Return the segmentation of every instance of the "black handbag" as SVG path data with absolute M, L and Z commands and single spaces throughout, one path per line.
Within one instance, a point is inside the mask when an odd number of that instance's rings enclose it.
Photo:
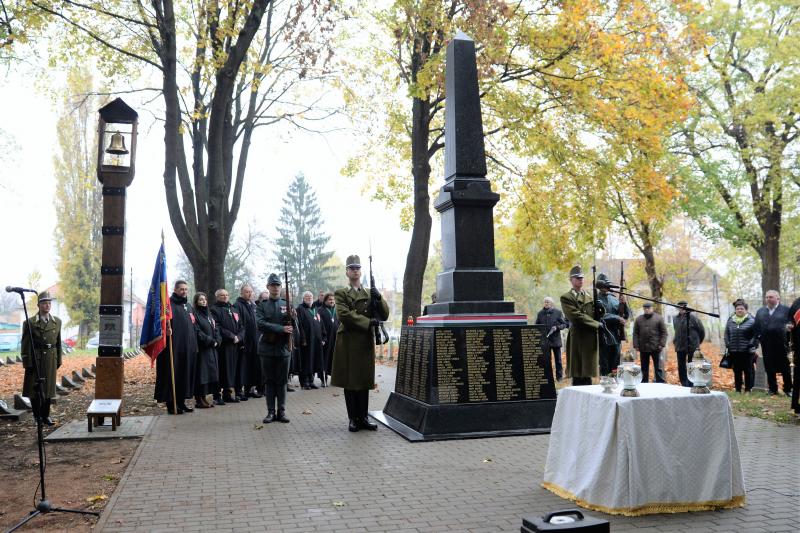
M 719 366 L 722 368 L 727 369 L 731 369 L 733 365 L 732 366 L 732 361 L 728 353 L 728 352 L 727 348 L 720 361 Z

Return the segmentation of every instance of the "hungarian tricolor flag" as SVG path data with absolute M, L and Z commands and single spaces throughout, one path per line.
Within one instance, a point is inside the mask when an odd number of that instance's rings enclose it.
M 158 355 L 166 346 L 167 321 L 172 318 L 171 302 L 168 296 L 166 262 L 164 242 L 162 242 L 157 258 L 153 275 L 148 295 L 140 342 L 140 346 L 151 357 L 151 367 L 153 366 Z

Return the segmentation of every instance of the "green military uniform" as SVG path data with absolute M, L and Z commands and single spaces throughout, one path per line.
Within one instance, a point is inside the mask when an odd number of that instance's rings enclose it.
M 598 376 L 599 357 L 598 352 L 598 337 L 597 333 L 600 323 L 594 319 L 594 307 L 591 294 L 584 290 L 578 291 L 572 289 L 560 297 L 561 307 L 565 317 L 570 323 L 566 346 L 566 355 L 567 361 L 566 376 L 573 378 L 582 378 L 589 379 Z M 570 274 L 584 277 L 579 267 L 574 267 Z
M 35 375 L 32 347 L 40 357 L 40 371 L 45 379 L 44 388 L 45 398 L 52 399 L 56 397 L 57 369 L 62 365 L 61 320 L 51 314 L 47 320 L 37 314 L 24 323 L 21 344 L 21 354 L 25 370 L 23 390 L 23 395 L 32 398 L 34 393 Z M 29 335 L 28 322 L 32 328 Z
M 385 299 L 380 300 L 380 316 L 373 317 L 369 309 L 370 295 L 363 287 L 357 290 L 351 287 L 335 291 L 336 311 L 340 321 L 334 351 L 331 384 L 347 389 L 358 390 L 368 390 L 374 387 L 375 354 L 375 343 L 373 331 L 370 327 L 370 318 L 377 318 L 384 322 L 390 313 Z
M 368 292 L 363 287 L 355 288 L 351 286 L 335 291 L 336 313 L 340 319 L 333 356 L 331 384 L 343 388 L 348 415 L 350 420 L 349 431 L 356 431 L 363 429 L 375 430 L 378 426 L 368 421 L 368 393 L 375 385 L 375 341 L 373 324 L 377 321 L 386 321 L 390 312 L 386 302 L 374 287 Z M 360 274 L 360 258 L 356 255 L 352 255 L 347 258 L 348 277 L 353 272 L 355 280 Z M 373 312 L 370 305 L 371 298 L 376 299 L 378 308 Z
M 285 415 L 286 390 L 288 379 L 290 352 L 288 346 L 289 335 L 285 333 L 283 329 L 287 321 L 288 310 L 286 301 L 282 299 L 273 299 L 269 297 L 258 303 L 255 312 L 257 328 L 261 334 L 257 351 L 261 365 L 265 388 L 265 395 L 268 413 L 263 422 L 268 423 L 274 421 L 289 422 Z M 268 277 L 268 285 L 281 285 L 280 280 L 277 275 L 273 273 Z

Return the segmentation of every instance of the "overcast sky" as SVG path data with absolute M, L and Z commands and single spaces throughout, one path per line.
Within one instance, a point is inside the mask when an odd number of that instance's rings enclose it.
M 361 182 L 341 176 L 340 170 L 356 148 L 352 132 L 346 131 L 323 136 L 273 127 L 260 129 L 251 148 L 243 197 L 237 228 L 243 231 L 250 222 L 273 239 L 283 193 L 297 172 L 303 172 L 317 193 L 326 232 L 332 237 L 330 247 L 342 260 L 351 253 L 359 253 L 365 262 L 371 238 L 376 276 L 380 285 L 392 286 L 395 277 L 400 288 L 410 234 L 399 229 L 398 213 L 364 196 Z M 56 123 L 58 111 L 52 99 L 36 89 L 32 74 L 13 69 L 0 84 L 0 214 L 3 258 L 0 262 L 0 286 L 13 285 L 24 286 L 31 271 L 38 270 L 42 275 L 41 290 L 57 281 L 54 229 L 57 215 L 54 206 L 55 179 L 53 173 L 53 155 L 57 152 Z M 138 96 L 122 96 L 140 112 L 139 139 L 135 177 L 127 195 L 126 274 L 133 267 L 134 291 L 146 295 L 163 227 L 165 233 L 168 258 L 174 267 L 178 245 L 168 217 L 163 186 L 163 128 L 146 109 L 137 108 Z M 436 218 L 432 242 L 438 239 L 439 227 Z M 267 272 L 270 265 L 256 265 L 256 270 Z M 161 105 L 150 105 L 154 113 Z

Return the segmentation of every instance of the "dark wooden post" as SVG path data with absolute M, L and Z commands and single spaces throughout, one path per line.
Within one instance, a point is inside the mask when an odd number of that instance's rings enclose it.
M 122 355 L 123 335 L 124 244 L 126 189 L 134 178 L 138 114 L 121 99 L 118 98 L 99 110 L 100 117 L 99 122 L 97 176 L 103 187 L 103 208 L 101 282 L 101 290 L 99 312 L 99 341 L 95 399 L 122 399 L 124 370 L 124 361 Z

